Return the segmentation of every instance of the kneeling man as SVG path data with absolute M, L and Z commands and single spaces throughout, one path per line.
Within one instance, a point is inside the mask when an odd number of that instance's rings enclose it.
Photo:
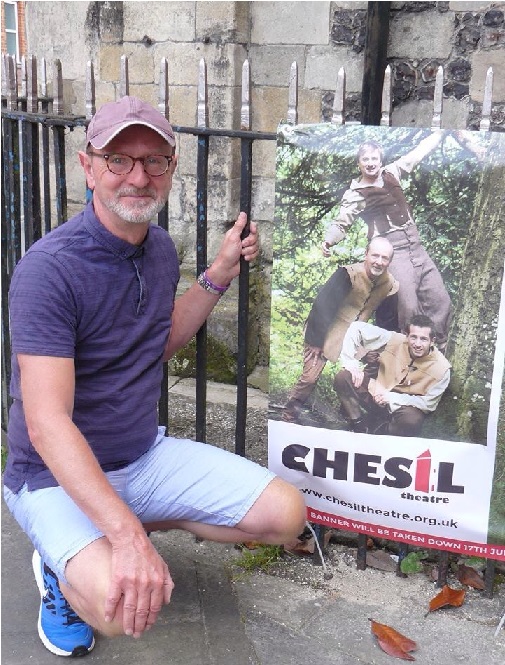
M 435 331 L 431 319 L 423 315 L 414 315 L 409 323 L 405 334 L 388 331 L 364 322 L 355 322 L 351 324 L 344 339 L 340 359 L 343 369 L 335 376 L 334 387 L 341 400 L 341 410 L 348 419 L 352 432 L 373 432 L 401 436 L 418 436 L 426 414 L 435 411 L 450 380 L 450 364 L 444 356 L 435 346 Z M 360 348 L 366 352 L 360 361 L 358 357 Z

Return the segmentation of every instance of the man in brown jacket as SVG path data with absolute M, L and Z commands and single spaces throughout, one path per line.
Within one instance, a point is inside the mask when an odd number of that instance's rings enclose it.
M 387 238 L 378 237 L 371 240 L 367 247 L 364 260 L 360 263 L 339 267 L 321 288 L 313 304 L 306 323 L 304 333 L 304 353 L 302 374 L 291 391 L 282 415 L 283 420 L 289 422 L 297 422 L 300 410 L 311 394 L 328 360 L 334 362 L 338 361 L 344 337 L 350 323 L 357 320 L 368 321 L 379 307 L 382 315 L 376 322 L 395 330 L 397 323 L 397 294 L 400 286 L 388 269 L 393 256 L 393 247 Z
M 433 323 L 426 315 L 415 315 L 409 323 L 405 334 L 388 331 L 366 323 L 358 322 L 351 324 L 344 339 L 340 358 L 343 368 L 335 377 L 334 386 L 340 398 L 341 408 L 347 417 L 352 431 L 359 432 L 371 432 L 401 436 L 418 436 L 426 414 L 435 411 L 450 379 L 450 364 L 435 346 L 435 333 Z M 360 362 L 356 357 L 361 347 L 368 352 Z

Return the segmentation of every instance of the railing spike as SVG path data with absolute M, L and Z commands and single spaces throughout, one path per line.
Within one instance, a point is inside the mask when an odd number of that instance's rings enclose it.
M 21 61 L 21 73 L 20 71 L 21 77 L 20 85 L 21 87 L 20 92 L 20 96 L 26 98 L 27 94 L 27 60 L 26 56 L 22 56 Z
M 436 74 L 434 94 L 433 113 L 431 128 L 434 129 L 440 129 L 441 127 L 442 110 L 443 102 L 443 84 L 444 76 L 443 67 L 439 66 Z
M 207 73 L 207 67 L 204 58 L 201 58 L 199 63 L 198 80 L 197 105 L 197 126 L 203 128 L 207 128 L 209 123 L 208 104 Z
M 380 126 L 391 126 L 392 118 L 392 70 L 390 65 L 388 65 L 385 70 L 384 80 L 383 84 L 381 104 L 381 115 Z
M 94 69 L 92 61 L 88 61 L 86 68 L 85 99 L 86 117 L 88 120 L 95 114 L 96 110 L 95 83 L 94 73 Z
M 337 77 L 337 84 L 334 98 L 331 121 L 332 124 L 341 125 L 345 124 L 345 105 L 346 83 L 346 75 L 344 67 L 341 67 L 338 72 Z
M 62 115 L 64 111 L 63 88 L 62 67 L 60 59 L 56 59 L 53 64 L 53 112 L 58 115 Z
M 158 106 L 159 111 L 170 121 L 169 93 L 168 76 L 168 62 L 166 58 L 161 58 L 160 68 Z
M 47 81 L 47 71 L 46 60 L 43 56 L 41 59 L 40 75 L 41 73 L 40 80 L 40 93 L 42 97 L 47 97 L 48 92 Z
M 489 67 L 487 71 L 482 108 L 480 125 L 479 126 L 480 130 L 489 131 L 491 122 L 492 103 L 493 83 L 493 68 Z
M 242 79 L 241 102 L 241 113 L 240 117 L 241 127 L 242 130 L 251 130 L 251 118 L 250 95 L 251 80 L 250 71 L 250 64 L 248 59 L 246 59 L 243 64 L 242 69 Z
M 27 113 L 36 113 L 38 110 L 38 94 L 37 71 L 37 61 L 36 56 L 31 55 L 28 60 L 27 75 Z
M 120 75 L 119 94 L 120 98 L 129 95 L 129 65 L 128 56 L 122 54 L 120 62 Z
M 296 60 L 291 66 L 289 79 L 288 100 L 288 105 L 287 120 L 288 124 L 297 124 L 298 120 L 298 68 Z
M 17 86 L 17 69 L 14 57 L 11 55 L 6 55 L 3 59 L 5 70 L 5 81 L 2 79 L 2 86 L 5 82 L 6 90 L 7 110 L 17 110 L 18 101 Z

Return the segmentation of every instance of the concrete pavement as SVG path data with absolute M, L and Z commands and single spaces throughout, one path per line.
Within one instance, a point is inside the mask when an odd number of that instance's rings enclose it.
M 164 608 L 156 625 L 140 641 L 125 637 L 111 640 L 97 636 L 95 648 L 83 662 L 129 665 L 391 665 L 395 660 L 381 650 L 371 633 L 369 618 L 392 627 L 417 642 L 418 648 L 413 655 L 419 665 L 505 665 L 505 629 L 495 636 L 495 630 L 505 609 L 505 583 L 499 585 L 493 599 L 485 599 L 481 592 L 469 589 L 463 607 L 443 609 L 425 616 L 429 601 L 439 591 L 425 575 L 419 574 L 400 579 L 393 573 L 368 567 L 365 571 L 357 571 L 352 548 L 333 543 L 328 546 L 327 561 L 333 578 L 325 581 L 321 568 L 313 565 L 311 558 L 287 556 L 268 574 L 259 571 L 245 575 L 236 564 L 241 555 L 233 546 L 198 541 L 188 533 L 152 534 L 152 540 L 169 565 L 175 584 L 172 603 Z M 32 547 L 2 502 L 2 626 L 1 665 L 53 665 L 62 661 L 46 650 L 38 638 L 36 626 L 40 600 L 31 567 Z M 232 433 L 234 420 L 234 394 L 211 386 L 208 393 L 211 440 L 229 446 L 230 434 L 224 432 L 228 419 Z M 257 391 L 252 391 L 248 401 L 252 458 L 266 465 L 266 399 Z M 171 409 L 177 422 L 191 421 L 191 379 L 172 387 Z
M 481 592 L 469 590 L 464 607 L 440 610 L 425 617 L 428 601 L 438 591 L 424 576 L 418 575 L 404 579 L 371 568 L 358 572 L 349 553 L 330 545 L 329 565 L 334 578 L 324 581 L 321 569 L 313 565 L 311 560 L 291 557 L 273 575 L 260 572 L 244 575 L 234 563 L 241 555 L 234 547 L 198 541 L 190 534 L 178 533 L 152 534 L 153 541 L 169 564 L 176 585 L 172 603 L 164 609 L 156 626 L 140 640 L 125 637 L 114 640 L 97 637 L 95 649 L 86 658 L 86 662 L 128 665 L 353 665 L 363 664 L 386 665 L 394 660 L 380 649 L 370 631 L 369 618 L 392 626 L 418 643 L 415 659 L 419 664 L 456 665 L 502 665 L 505 661 L 505 629 L 495 638 L 494 633 L 505 607 L 505 590 L 502 585 L 493 599 L 483 598 Z M 53 665 L 59 660 L 43 647 L 36 632 L 39 598 L 31 569 L 32 547 L 2 504 L 2 665 Z

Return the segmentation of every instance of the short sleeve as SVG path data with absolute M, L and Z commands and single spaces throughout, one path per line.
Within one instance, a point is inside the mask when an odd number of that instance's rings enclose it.
M 76 294 L 67 271 L 54 256 L 45 252 L 37 251 L 29 251 L 21 260 L 14 271 L 9 294 L 9 300 L 12 350 L 15 353 L 61 357 L 74 357 L 75 351 L 77 320 Z

